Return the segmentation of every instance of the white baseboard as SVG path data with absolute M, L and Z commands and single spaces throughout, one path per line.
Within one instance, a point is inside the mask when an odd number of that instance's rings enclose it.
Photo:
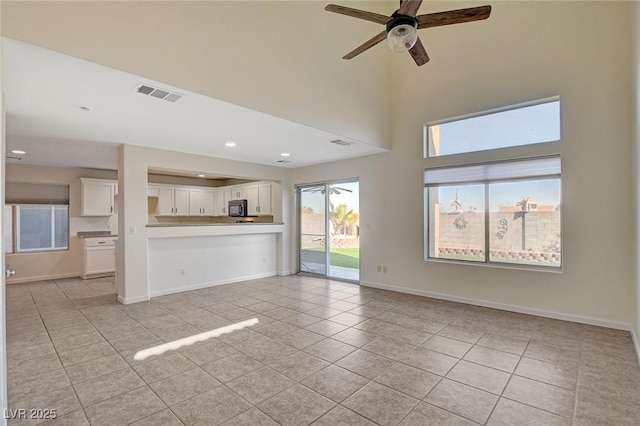
M 234 283 L 244 281 L 275 276 L 276 276 L 276 271 L 271 272 L 240 277 L 236 277 L 231 279 L 214 281 L 214 282 L 201 283 L 188 286 L 174 287 L 174 288 L 150 291 L 150 297 L 155 297 L 172 294 L 188 291 L 201 289 L 216 286 Z
M 630 331 L 632 339 L 636 353 L 636 357 L 639 365 L 640 365 L 640 342 L 637 337 L 634 329 L 632 328 Z
M 282 271 L 277 273 L 278 276 L 288 276 L 294 274 L 290 271 Z
M 75 278 L 80 276 L 80 271 L 75 273 L 71 273 L 50 275 L 34 276 L 30 277 L 18 278 L 7 279 L 5 283 L 9 285 L 11 284 L 15 284 L 40 281 L 60 279 Z
M 629 324 L 602 319 L 538 309 L 500 303 L 477 299 L 455 296 L 415 289 L 401 287 L 379 283 L 361 281 L 360 284 L 364 286 L 410 294 L 449 301 L 486 307 L 508 311 L 531 315 L 555 319 L 598 326 L 615 329 L 623 330 L 633 332 Z M 639 349 L 638 344 L 635 349 Z M 636 353 L 640 356 L 640 352 Z
M 118 296 L 118 301 L 123 304 L 131 304 L 147 301 L 150 299 L 147 297 L 143 296 L 132 298 L 124 298 L 119 295 Z

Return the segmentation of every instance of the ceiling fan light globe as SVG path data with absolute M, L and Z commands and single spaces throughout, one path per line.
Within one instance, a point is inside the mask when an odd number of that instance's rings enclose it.
M 417 30 L 414 26 L 407 24 L 401 24 L 390 29 L 387 35 L 387 42 L 391 50 L 399 53 L 408 51 L 416 44 L 418 36 Z

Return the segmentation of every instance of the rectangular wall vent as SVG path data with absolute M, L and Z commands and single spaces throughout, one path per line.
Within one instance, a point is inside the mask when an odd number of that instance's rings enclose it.
M 355 143 L 353 142 L 345 141 L 343 140 L 337 139 L 335 140 L 329 141 L 330 143 L 335 144 L 341 146 L 349 146 Z
M 182 95 L 176 93 L 161 89 L 150 86 L 151 85 L 142 84 L 137 87 L 136 92 L 145 95 L 149 95 L 156 98 L 165 100 L 171 102 L 175 102 L 180 99 Z

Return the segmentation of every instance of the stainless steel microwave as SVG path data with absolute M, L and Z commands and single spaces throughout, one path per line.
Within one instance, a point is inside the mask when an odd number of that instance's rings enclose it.
M 234 217 L 247 217 L 247 200 L 245 199 L 243 200 L 232 200 L 228 202 L 228 211 L 229 216 Z

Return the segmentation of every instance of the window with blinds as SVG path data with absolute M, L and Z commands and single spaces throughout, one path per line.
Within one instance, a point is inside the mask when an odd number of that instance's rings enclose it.
M 69 185 L 41 184 L 35 183 L 7 182 L 6 187 L 5 221 L 4 225 L 5 235 L 5 253 L 22 253 L 68 249 L 69 239 Z
M 424 171 L 425 260 L 433 259 L 481 264 L 498 264 L 521 267 L 560 270 L 562 265 L 561 250 L 562 235 L 561 226 L 561 155 L 540 155 L 534 157 L 499 161 L 473 162 L 471 156 L 462 154 L 460 161 L 465 163 L 439 167 L 427 167 Z M 521 135 L 525 133 L 550 135 L 548 140 L 559 140 L 559 100 L 534 106 L 544 106 L 545 111 L 539 110 L 527 119 L 530 107 L 504 111 L 504 115 L 519 118 L 508 125 L 494 117 L 492 123 L 477 121 L 472 127 L 482 142 L 484 133 L 491 133 L 494 141 L 508 141 L 510 134 L 516 142 L 510 145 L 503 143 L 501 147 L 518 145 L 522 140 Z M 448 153 L 465 153 L 467 144 L 463 139 L 456 148 L 455 138 L 449 141 Z M 557 129 L 546 132 L 537 131 L 545 127 Z M 446 155 L 442 144 L 437 155 Z M 536 137 L 527 140 L 541 142 L 544 138 Z M 474 150 L 482 150 L 483 144 L 479 143 Z

